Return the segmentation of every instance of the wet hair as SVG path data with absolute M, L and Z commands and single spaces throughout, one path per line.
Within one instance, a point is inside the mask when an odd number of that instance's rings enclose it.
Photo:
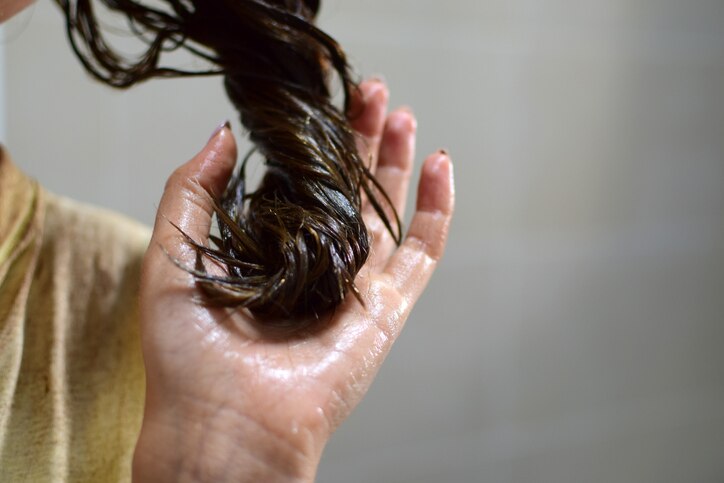
M 70 44 L 87 71 L 101 82 L 122 89 L 152 78 L 223 75 L 226 90 L 257 152 L 264 158 L 266 167 L 262 181 L 254 191 L 248 191 L 245 176 L 246 158 L 232 177 L 224 194 L 213 195 L 220 236 L 211 236 L 211 246 L 183 235 L 198 254 L 195 267 L 183 267 L 193 274 L 207 304 L 231 307 L 245 307 L 262 320 L 281 322 L 317 317 L 342 302 L 349 291 L 361 299 L 353 280 L 369 255 L 371 241 L 360 212 L 364 195 L 398 244 L 401 236 L 400 221 L 386 194 L 368 168 L 368 160 L 360 158 L 348 119 L 357 87 L 344 53 L 336 41 L 313 24 L 320 5 L 318 0 L 159 0 L 149 5 L 138 0 L 55 0 L 65 13 Z M 106 40 L 93 8 L 99 5 L 126 16 L 130 28 L 145 44 L 145 52 L 131 59 L 115 50 Z M 161 65 L 166 54 L 181 48 L 206 61 L 208 69 L 192 71 Z M 343 107 L 334 106 L 330 84 L 335 79 L 344 91 Z M 205 269 L 208 262 L 224 267 L 225 276 L 214 276 Z

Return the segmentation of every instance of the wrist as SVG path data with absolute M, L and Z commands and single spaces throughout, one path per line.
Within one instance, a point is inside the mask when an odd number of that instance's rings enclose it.
M 256 421 L 225 409 L 214 409 L 213 414 L 205 416 L 182 414 L 176 410 L 167 410 L 159 414 L 147 409 L 133 459 L 133 482 L 146 482 L 181 481 L 185 482 L 206 481 L 222 482 L 226 481 L 243 482 L 310 482 L 314 480 L 321 453 L 275 433 Z

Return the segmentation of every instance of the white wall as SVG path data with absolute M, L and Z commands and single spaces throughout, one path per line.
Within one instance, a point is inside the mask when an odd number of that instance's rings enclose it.
M 320 471 L 319 482 L 637 482 L 724 482 L 724 58 L 724 3 L 718 0 L 509 1 L 333 0 L 323 2 L 322 23 L 346 46 L 362 74 L 383 74 L 391 85 L 393 103 L 413 105 L 420 121 L 420 154 L 448 146 L 456 161 L 458 208 L 448 254 L 366 401 L 331 441 Z M 166 175 L 203 144 L 219 121 L 232 115 L 217 80 L 158 81 L 121 94 L 89 82 L 67 48 L 58 12 L 48 1 L 38 4 L 24 33 L 6 44 L 7 141 L 17 163 L 56 192 L 111 207 L 150 223 Z

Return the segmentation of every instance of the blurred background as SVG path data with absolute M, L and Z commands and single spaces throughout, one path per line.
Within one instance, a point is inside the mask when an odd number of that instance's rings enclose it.
M 419 156 L 446 146 L 455 160 L 457 211 L 446 257 L 368 396 L 328 445 L 319 473 L 318 482 L 454 483 L 461 482 L 724 482 L 724 3 L 720 0 L 475 0 L 324 0 L 320 24 L 344 45 L 360 75 L 383 75 L 392 90 L 392 105 L 412 105 L 419 119 Z M 218 122 L 235 117 L 224 97 L 220 79 L 157 81 L 116 93 L 91 81 L 70 52 L 58 8 L 48 0 L 42 0 L 0 30 L 0 137 L 19 166 L 56 193 L 115 209 L 150 225 L 167 174 L 198 151 Z

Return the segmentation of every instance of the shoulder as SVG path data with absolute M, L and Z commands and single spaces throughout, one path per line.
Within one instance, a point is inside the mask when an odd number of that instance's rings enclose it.
M 8 475 L 34 475 L 30 479 L 67 479 L 75 481 L 126 481 L 130 479 L 131 457 L 142 419 L 145 377 L 141 352 L 138 318 L 138 291 L 142 261 L 150 238 L 148 228 L 122 215 L 51 194 L 25 176 L 8 161 L 3 161 L 0 150 L 0 187 L 12 187 L 14 191 L 0 190 L 0 242 L 5 232 L 9 256 L 0 259 L 0 326 L 4 335 L 3 356 L 0 361 L 0 391 L 9 395 L 14 405 L 25 410 L 11 412 L 5 428 L 0 428 L 0 447 L 4 444 L 12 465 L 0 469 L 0 480 L 8 479 Z M 67 459 L 63 466 L 48 455 L 64 454 Z M 6 418 L 0 400 L 0 418 Z
M 121 257 L 130 262 L 140 262 L 150 240 L 151 229 L 121 214 L 105 209 L 85 204 L 60 196 L 44 192 L 45 206 L 44 237 L 54 243 L 69 244 L 68 248 L 77 256 L 104 254 L 111 257 Z
M 115 319 L 119 316 L 119 305 L 123 307 L 121 313 L 129 311 L 136 303 L 142 261 L 150 239 L 150 229 L 127 217 L 109 210 L 91 206 L 43 191 L 45 211 L 42 233 L 42 245 L 37 276 L 53 286 L 54 291 L 66 293 L 71 310 L 95 314 L 97 319 L 103 319 L 111 313 Z
M 142 360 L 138 319 L 138 294 L 142 260 L 150 238 L 150 229 L 120 214 L 43 192 L 45 212 L 40 253 L 33 278 L 28 319 L 52 325 L 53 343 L 61 353 L 67 355 L 64 361 L 67 410 L 65 416 L 71 427 L 83 428 L 73 433 L 72 446 L 68 448 L 71 479 L 82 481 L 124 481 L 130 479 L 130 463 L 141 422 L 145 379 Z

